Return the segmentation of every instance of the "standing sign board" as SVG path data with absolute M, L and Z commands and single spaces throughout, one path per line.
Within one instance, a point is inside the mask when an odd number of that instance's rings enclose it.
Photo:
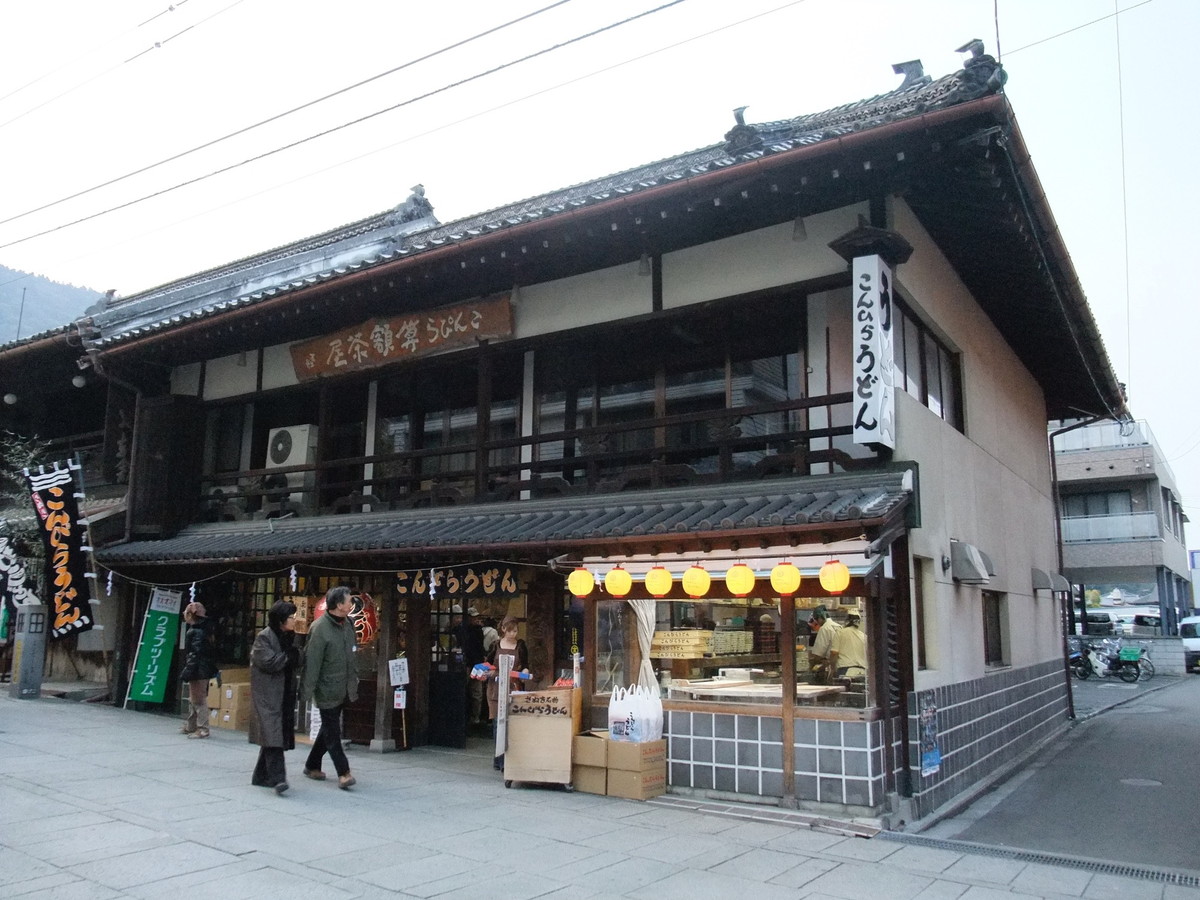
M 24 605 L 18 607 L 12 663 L 10 695 L 13 699 L 36 699 L 40 697 L 46 644 L 47 608 L 41 605 Z
M 130 700 L 158 703 L 163 701 L 174 648 L 179 630 L 179 619 L 182 603 L 182 592 L 154 587 L 142 626 L 142 632 L 125 704 Z

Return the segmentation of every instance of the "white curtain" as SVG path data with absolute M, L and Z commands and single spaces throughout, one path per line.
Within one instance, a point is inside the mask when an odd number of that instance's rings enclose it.
M 648 598 L 627 600 L 636 616 L 638 641 L 641 657 L 641 662 L 638 673 L 637 684 L 656 692 L 658 687 L 650 657 L 653 634 L 655 629 L 656 600 Z

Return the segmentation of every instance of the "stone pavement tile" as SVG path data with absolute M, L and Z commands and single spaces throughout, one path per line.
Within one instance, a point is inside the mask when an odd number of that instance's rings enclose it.
M 1164 885 L 1158 882 L 1106 874 L 1094 874 L 1082 895 L 1089 900 L 1162 900 Z
M 802 861 L 793 855 L 777 851 L 756 848 L 752 848 L 728 860 L 706 868 L 715 873 L 729 876 L 752 882 L 764 882 L 769 881 L 795 867 Z
M 914 900 L 957 900 L 965 894 L 969 886 L 961 883 L 942 880 L 936 880 L 915 896 Z
M 307 870 L 285 869 L 274 866 L 261 866 L 253 869 L 226 873 L 223 877 L 201 881 L 185 878 L 171 879 L 172 892 L 191 900 L 265 900 L 269 898 L 291 898 L 295 900 L 351 900 L 352 894 L 332 886 L 325 881 L 316 881 L 309 877 Z M 161 884 L 139 886 L 129 892 L 136 897 L 152 900 L 169 895 Z
M 961 900 L 1046 900 L 1043 894 L 1032 894 L 1008 891 L 1000 888 L 977 885 L 971 885 L 961 896 Z
M 202 841 L 207 845 L 234 855 L 240 855 L 250 852 L 263 852 L 297 863 L 305 863 L 327 856 L 339 855 L 348 848 L 356 848 L 367 853 L 373 848 L 389 843 L 388 839 L 364 833 L 360 831 L 340 830 L 336 840 L 329 840 L 324 831 L 310 823 L 297 824 L 293 821 L 286 827 L 219 838 L 206 838 Z
M 465 872 L 478 873 L 478 862 L 442 852 L 416 860 L 396 860 L 393 865 L 360 874 L 355 876 L 358 880 L 381 887 L 404 891 L 415 895 L 414 890 L 427 883 Z
M 607 892 L 619 894 L 627 893 L 646 885 L 652 885 L 680 872 L 679 866 L 652 860 L 628 857 L 619 859 L 601 868 L 583 872 L 576 866 L 562 867 L 552 871 L 552 875 L 560 877 L 565 881 L 578 884 L 599 885 Z
M 65 869 L 84 862 L 107 857 L 115 853 L 125 854 L 176 843 L 176 838 L 166 833 L 123 822 L 109 822 L 65 829 L 52 836 L 45 836 L 37 843 L 26 847 L 24 852 Z
M 836 867 L 839 863 L 829 860 L 819 858 L 801 859 L 797 865 L 769 879 L 771 883 L 794 888 L 801 888 L 806 887 L 819 876 Z
M 789 829 L 787 833 L 771 839 L 764 844 L 766 848 L 780 851 L 816 855 L 821 853 L 830 847 L 845 840 L 842 836 L 800 827 Z
M 746 883 L 741 879 L 706 870 L 682 870 L 655 882 L 625 889 L 624 894 L 619 890 L 614 890 L 618 895 L 647 900 L 708 900 L 712 898 L 733 898 L 750 896 L 755 900 L 796 900 L 797 895 L 795 889 L 776 884 L 764 883 L 755 884 L 748 895 Z M 880 894 L 876 900 L 888 895 Z
M 882 866 L 856 863 L 843 863 L 812 880 L 808 886 L 811 891 L 851 900 L 885 898 L 889 900 L 910 900 L 931 884 L 932 878 Z
M 688 867 L 711 868 L 746 851 L 746 847 L 742 844 L 723 841 L 715 837 L 704 835 L 691 835 L 678 840 L 672 836 L 648 845 L 630 847 L 627 852 L 633 855 Z
M 617 851 L 599 850 L 593 855 L 570 861 L 552 868 L 547 872 L 553 877 L 558 877 L 567 882 L 584 885 L 589 883 L 589 875 L 598 872 L 627 858 L 625 852 Z
M 639 815 L 629 817 L 629 821 L 640 826 L 655 829 L 660 829 L 671 833 L 718 834 L 726 832 L 736 824 L 736 820 L 717 816 L 699 815 L 690 811 L 671 808 L 657 807 L 641 804 L 643 812 Z M 628 803 L 637 803 L 640 801 L 624 801 Z
M 23 897 L 29 894 L 45 891 L 59 887 L 66 888 L 75 883 L 88 884 L 77 877 L 65 872 L 56 872 L 13 884 L 3 885 L 3 894 L 5 898 Z M 102 891 L 106 889 L 93 886 L 97 889 Z
M 353 878 L 345 878 L 330 884 L 355 900 L 415 900 L 414 895 L 365 883 Z
M 956 862 L 944 870 L 943 875 L 949 879 L 971 883 L 985 882 L 994 885 L 1008 885 L 1025 870 L 1029 863 L 1001 857 L 991 857 L 973 853 L 966 853 Z M 891 858 L 886 862 L 891 863 Z
M 112 856 L 71 867 L 73 873 L 107 886 L 123 890 L 134 886 L 162 880 L 178 875 L 203 869 L 218 867 L 236 861 L 238 857 L 191 842 L 181 842 L 176 844 L 125 855 Z
M 629 823 L 611 823 L 616 827 L 599 833 L 591 833 L 575 838 L 576 842 L 601 850 L 628 852 L 660 843 L 670 837 L 669 833 L 660 828 L 651 828 Z M 685 838 L 678 838 L 677 842 L 683 842 Z
M 1166 884 L 1163 889 L 1163 900 L 1200 900 L 1200 888 Z
M 9 897 L 18 897 L 22 900 L 124 900 L 128 896 L 115 890 L 81 880 L 72 882 L 18 895 L 5 895 Z
M 0 785 L 0 826 L 10 823 L 21 823 L 32 820 L 73 814 L 80 810 L 80 806 L 69 798 L 58 799 L 45 796 L 41 790 L 34 791 L 28 790 L 23 787 L 19 790 L 10 784 Z M 4 834 L 9 829 L 4 829 L 0 834 Z
M 0 887 L 5 889 L 9 886 L 40 877 L 57 874 L 61 871 L 56 867 L 27 853 L 0 845 Z
M 376 848 L 370 853 L 358 849 L 348 852 L 309 861 L 307 867 L 347 878 L 357 878 L 360 874 L 395 865 L 399 860 L 417 860 L 436 855 L 437 851 L 410 844 L 400 844 L 390 840 L 386 845 Z
M 1036 895 L 1049 894 L 1080 897 L 1093 877 L 1092 873 L 1079 869 L 1074 869 L 1069 867 L 1030 863 L 1009 883 L 1009 887 L 1014 890 Z
M 749 846 L 761 846 L 776 838 L 782 837 L 795 830 L 797 826 L 790 824 L 782 824 L 734 819 L 728 819 L 732 826 L 720 832 L 721 838 L 743 843 Z M 685 811 L 680 814 L 689 815 Z
M 624 828 L 623 824 L 599 819 L 576 812 L 556 808 L 548 810 L 543 807 L 529 812 L 521 820 L 520 830 L 530 835 L 558 839 L 569 839 L 584 833 L 593 835 L 610 832 Z
M 418 897 L 445 900 L 511 900 L 514 896 L 529 900 L 560 891 L 569 886 L 561 882 L 523 871 L 499 870 L 494 868 L 466 872 L 407 889 Z
M 885 859 L 899 850 L 902 845 L 896 842 L 855 837 L 841 839 L 835 843 L 828 846 L 823 852 L 826 856 L 865 862 L 877 862 Z
M 90 811 L 74 811 L 67 813 L 45 817 L 38 815 L 21 820 L 19 824 L 9 828 L 0 828 L 0 837 L 6 845 L 16 848 L 26 845 L 45 841 L 47 835 L 56 834 L 65 829 L 114 822 L 113 818 Z
M 919 845 L 901 845 L 901 849 L 887 858 L 886 863 L 911 871 L 935 875 L 943 872 L 963 858 L 963 853 L 938 848 Z

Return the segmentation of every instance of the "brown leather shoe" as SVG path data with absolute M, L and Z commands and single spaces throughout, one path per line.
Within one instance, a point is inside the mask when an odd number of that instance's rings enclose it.
M 338 780 L 339 784 L 339 788 L 345 790 L 356 784 L 356 781 L 352 774 L 348 772 L 347 774 L 339 776 Z
M 326 773 L 320 770 L 311 770 L 304 767 L 303 772 L 304 776 L 310 779 L 319 781 L 326 780 Z

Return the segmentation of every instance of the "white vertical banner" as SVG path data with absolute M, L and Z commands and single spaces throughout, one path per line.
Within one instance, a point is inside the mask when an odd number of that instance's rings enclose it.
M 892 332 L 892 274 L 889 267 L 879 255 L 855 257 L 852 264 L 853 406 L 853 439 L 855 443 L 882 445 L 895 448 L 895 399 Z

